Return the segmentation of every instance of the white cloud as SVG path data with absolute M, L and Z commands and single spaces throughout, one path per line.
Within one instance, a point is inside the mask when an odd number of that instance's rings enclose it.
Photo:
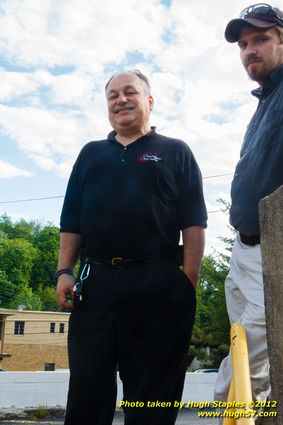
M 19 108 L 6 106 L 1 105 L 0 108 L 0 124 L 6 134 L 12 139 L 16 139 L 19 145 L 24 151 L 37 153 L 38 154 L 47 153 L 50 155 L 63 154 L 61 155 L 72 156 L 77 149 L 78 140 L 82 141 L 87 139 L 86 135 L 88 131 L 83 122 L 81 122 L 81 117 L 75 113 L 69 112 L 61 112 L 29 107 L 23 107 Z
M 134 50 L 142 50 L 145 55 L 155 54 L 162 46 L 161 36 L 169 21 L 166 15 L 166 8 L 154 0 L 149 0 L 142 2 L 135 0 L 121 0 L 118 6 L 116 1 L 108 0 L 101 2 L 97 0 L 83 0 L 79 2 L 75 0 L 63 0 L 59 2 L 52 0 L 41 0 L 40 2 L 16 0 L 11 3 L 5 2 L 2 6 L 3 14 L 0 18 L 1 34 L 2 42 L 0 46 L 6 56 L 27 66 L 35 66 L 76 65 L 90 69 L 101 71 L 101 64 L 118 63 L 123 60 L 127 51 Z
M 31 177 L 32 175 L 32 173 L 26 170 L 19 168 L 18 168 L 11 164 L 7 162 L 0 160 L 0 179 L 9 179 L 15 177 Z
M 56 164 L 52 159 L 45 156 L 37 155 L 33 155 L 30 155 L 30 159 L 32 159 L 37 166 L 46 171 L 51 171 L 55 169 L 56 169 Z
M 8 101 L 30 93 L 34 91 L 38 88 L 38 84 L 32 80 L 29 74 L 25 72 L 20 73 L 18 72 L 10 72 L 3 70 L 5 69 L 0 68 L 0 78 L 1 82 L 0 91 L 0 101 Z

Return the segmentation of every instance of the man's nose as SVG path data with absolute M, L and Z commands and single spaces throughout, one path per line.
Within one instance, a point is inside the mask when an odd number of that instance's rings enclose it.
M 245 55 L 247 56 L 252 55 L 256 55 L 257 53 L 256 47 L 254 43 L 248 43 L 245 50 Z
M 117 99 L 117 103 L 120 104 L 128 103 L 127 102 L 127 98 L 125 94 L 123 93 L 119 93 L 119 95 Z

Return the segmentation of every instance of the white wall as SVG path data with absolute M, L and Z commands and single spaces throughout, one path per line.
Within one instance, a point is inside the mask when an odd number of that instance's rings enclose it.
M 204 401 L 212 402 L 214 399 L 214 384 L 216 380 L 217 373 L 193 373 L 187 372 L 186 375 L 184 389 L 182 399 L 183 402 L 193 401 L 197 402 Z
M 21 409 L 41 406 L 52 407 L 61 407 L 65 408 L 67 395 L 69 375 L 69 371 L 57 371 L 53 372 L 0 372 L 0 409 L 15 408 Z M 185 384 L 182 401 L 186 403 L 189 401 L 213 401 L 213 392 L 216 373 L 205 374 L 201 373 L 196 374 L 192 373 L 186 373 Z M 122 396 L 122 383 L 118 376 L 118 387 L 117 406 L 119 406 Z

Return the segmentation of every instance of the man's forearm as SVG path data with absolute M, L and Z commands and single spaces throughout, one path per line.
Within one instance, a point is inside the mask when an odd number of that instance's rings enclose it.
M 73 269 L 75 265 L 78 260 L 80 253 L 81 242 L 81 238 L 80 234 L 63 232 L 60 238 L 60 249 L 58 266 L 58 270 L 62 269 L 67 268 Z
M 198 281 L 200 269 L 201 260 L 203 256 L 205 242 L 205 238 L 204 229 L 200 226 L 195 226 L 184 229 L 182 232 L 184 251 L 183 270 L 187 275 L 190 279 L 195 287 L 196 287 Z
M 71 233 L 61 233 L 60 244 L 60 250 L 58 266 L 58 270 L 61 270 L 61 274 L 58 277 L 56 294 L 59 305 L 63 308 L 72 308 L 74 295 L 73 289 L 74 283 L 74 278 L 68 273 L 63 269 L 73 269 L 80 255 L 81 237 L 79 234 Z

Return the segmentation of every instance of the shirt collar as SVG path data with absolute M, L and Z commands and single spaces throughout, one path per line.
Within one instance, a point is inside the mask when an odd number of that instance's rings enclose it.
M 137 139 L 130 143 L 130 144 L 135 143 L 138 141 L 144 141 L 150 138 L 150 137 L 156 133 L 156 127 L 154 126 L 152 126 L 150 131 L 146 134 Z M 110 141 L 115 141 L 113 142 L 119 143 L 116 139 L 116 134 L 118 133 L 114 130 L 108 134 L 107 139 Z

